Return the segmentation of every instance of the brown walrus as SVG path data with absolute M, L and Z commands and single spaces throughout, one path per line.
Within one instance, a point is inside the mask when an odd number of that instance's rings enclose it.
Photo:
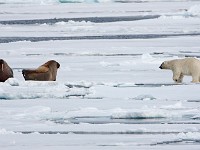
M 13 76 L 13 71 L 12 70 L 8 65 L 3 59 L 0 59 L 0 82 L 5 82 L 8 78 L 12 78 Z
M 57 70 L 60 66 L 60 64 L 54 60 L 51 60 L 47 62 L 36 69 L 23 69 L 22 72 L 24 79 L 27 80 L 44 81 L 56 81 L 57 71 Z

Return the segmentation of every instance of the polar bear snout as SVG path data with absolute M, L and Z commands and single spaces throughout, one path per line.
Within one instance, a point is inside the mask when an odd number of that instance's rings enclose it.
M 159 68 L 162 69 L 163 69 L 163 63 L 162 63 Z
M 169 62 L 168 61 L 164 61 L 160 66 L 159 68 L 162 69 L 170 69 L 169 64 Z

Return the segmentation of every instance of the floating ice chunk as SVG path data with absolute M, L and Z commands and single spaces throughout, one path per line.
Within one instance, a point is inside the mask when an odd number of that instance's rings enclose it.
M 111 86 L 116 87 L 120 87 L 122 88 L 125 87 L 123 88 L 128 87 L 135 87 L 136 86 L 135 83 L 113 83 L 111 84 L 110 82 L 110 85 L 108 83 L 107 85 Z
M 19 81 L 17 79 L 13 78 L 10 78 L 6 80 L 5 83 L 7 83 L 11 85 L 12 86 L 19 86 Z
M 60 84 L 58 82 L 52 81 L 44 81 L 46 82 L 42 81 L 26 81 L 22 84 L 25 86 L 32 86 L 30 87 L 34 86 L 38 86 L 40 87 L 49 86 L 47 87 L 53 86 L 57 86 Z
M 180 139 L 187 140 L 200 140 L 200 133 L 198 132 L 190 132 L 186 133 L 180 133 L 176 136 Z
M 163 15 L 160 17 L 158 18 L 161 19 L 165 19 L 172 20 L 170 19 L 177 20 L 185 19 L 185 17 L 189 15 L 188 14 L 187 12 L 184 12 L 184 14 L 179 15 L 175 14 L 177 15 Z
M 83 89 L 75 88 L 74 89 L 68 92 L 65 96 L 66 97 L 82 97 L 82 98 L 87 95 L 91 93 L 89 91 L 82 88 Z
M 61 26 L 68 24 L 66 22 L 62 21 L 60 22 L 55 23 L 55 25 L 63 25 Z
M 45 82 L 41 81 L 28 81 L 20 82 L 20 86 L 18 81 L 15 81 L 15 79 L 12 79 L 7 81 L 9 83 L 2 83 L 2 85 L 0 89 L 0 99 L 27 99 L 46 98 L 68 98 L 71 96 L 84 96 L 90 93 L 89 89 L 87 88 L 81 88 L 73 87 L 75 88 L 70 88 L 64 84 L 56 82 L 50 81 Z M 89 85 L 84 85 L 87 86 L 91 86 Z M 19 85 L 16 87 L 15 85 Z M 84 84 L 86 84 L 85 81 Z
M 166 109 L 184 109 L 186 107 L 182 106 L 182 102 L 178 102 L 178 103 L 171 105 L 166 106 L 162 106 L 161 108 Z
M 91 25 L 93 23 L 89 21 L 76 21 L 70 20 L 69 19 L 68 24 L 75 25 L 80 25 L 78 26 L 85 25 L 83 26 L 87 25 Z
M 140 95 L 134 98 L 136 100 L 155 100 L 156 98 L 151 95 Z
M 71 83 L 65 83 L 66 86 L 70 88 L 76 87 L 77 88 L 89 88 L 93 86 L 94 84 L 95 83 L 84 81 L 79 81 L 81 82 Z
M 0 92 L 0 99 L 10 100 L 13 99 L 32 99 L 41 98 L 42 96 L 42 95 L 38 93 L 24 92 L 23 94 L 23 91 L 18 91 L 11 93 L 13 92 L 7 91 L 9 92 L 3 91 L 5 92 Z
M 200 16 L 200 5 L 193 5 L 195 6 L 191 6 L 188 10 L 186 10 L 173 14 L 163 15 L 160 17 L 158 18 L 161 19 L 167 19 L 182 20 L 190 17 L 193 18 L 191 17 L 196 17 Z
M 111 118 L 116 119 L 147 119 L 162 118 L 166 118 L 168 116 L 165 112 L 160 110 L 153 109 L 151 110 L 136 111 L 130 112 L 132 111 L 124 112 L 123 111 L 121 112 L 115 113 L 111 115 Z
M 141 58 L 144 63 L 151 63 L 156 59 L 152 57 L 149 53 L 146 53 L 142 55 Z
M 196 115 L 191 118 L 194 119 L 200 120 L 200 114 Z
M 146 60 L 154 58 L 148 53 L 144 53 L 146 54 L 142 54 L 142 56 L 141 56 L 143 60 Z
M 199 16 L 200 14 L 200 5 L 195 5 L 191 7 L 190 7 L 188 11 L 188 12 L 190 15 Z
M 2 128 L 0 130 L 0 135 L 5 134 L 15 134 L 15 132 L 11 131 L 7 131 L 6 129 Z
M 40 133 L 38 132 L 33 132 L 29 134 L 33 135 L 40 135 Z
M 48 24 L 46 23 L 44 23 L 39 26 L 48 26 Z

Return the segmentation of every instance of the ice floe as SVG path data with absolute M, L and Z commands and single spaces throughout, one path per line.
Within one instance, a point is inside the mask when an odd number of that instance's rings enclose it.
M 0 99 L 10 99 L 8 100 L 15 99 L 27 99 L 46 98 L 69 98 L 70 96 L 77 97 L 83 97 L 89 94 L 89 89 L 81 89 L 77 87 L 73 88 L 71 88 L 63 84 L 57 82 L 47 81 L 18 81 L 18 80 L 14 78 L 9 78 L 5 83 L 1 83 L 0 94 Z

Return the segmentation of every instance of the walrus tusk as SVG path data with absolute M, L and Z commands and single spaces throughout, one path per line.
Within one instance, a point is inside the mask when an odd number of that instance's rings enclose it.
M 2 72 L 4 70 L 3 65 L 2 63 Z

